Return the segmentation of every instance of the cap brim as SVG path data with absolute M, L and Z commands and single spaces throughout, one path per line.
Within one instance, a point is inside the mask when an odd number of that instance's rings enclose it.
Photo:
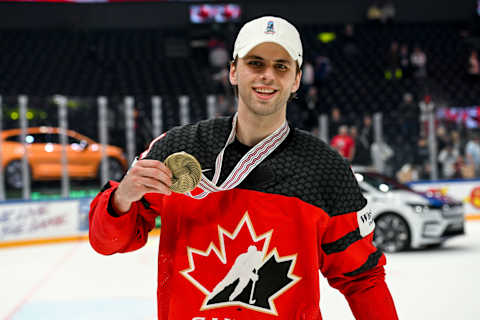
M 292 49 L 289 48 L 287 44 L 282 43 L 279 41 L 274 41 L 269 37 L 264 39 L 259 39 L 259 40 L 248 45 L 238 50 L 237 55 L 239 58 L 243 58 L 254 48 L 259 45 L 263 43 L 274 43 L 279 45 L 287 51 L 287 52 L 293 60 L 298 62 L 299 58 Z

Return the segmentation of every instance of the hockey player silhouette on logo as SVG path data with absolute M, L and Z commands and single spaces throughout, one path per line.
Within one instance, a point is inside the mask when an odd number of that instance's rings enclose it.
M 251 280 L 253 281 L 252 290 L 251 288 L 249 303 L 252 304 L 256 302 L 253 298 L 253 293 L 255 288 L 255 284 L 258 279 L 258 269 L 261 268 L 263 255 L 261 251 L 258 251 L 256 247 L 252 245 L 253 246 L 249 246 L 248 251 L 239 255 L 236 259 L 232 267 L 225 277 L 216 285 L 211 294 L 210 297 L 214 297 L 221 292 L 228 286 L 234 283 L 237 279 L 239 280 L 234 290 L 229 297 L 229 301 L 232 301 L 239 296 Z

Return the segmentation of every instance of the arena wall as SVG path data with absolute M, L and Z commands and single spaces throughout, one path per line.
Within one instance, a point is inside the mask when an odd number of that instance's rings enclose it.
M 85 239 L 88 233 L 88 214 L 91 198 L 82 198 L 82 199 L 43 201 L 6 201 L 0 203 L 0 247 L 28 244 L 63 241 L 68 240 Z

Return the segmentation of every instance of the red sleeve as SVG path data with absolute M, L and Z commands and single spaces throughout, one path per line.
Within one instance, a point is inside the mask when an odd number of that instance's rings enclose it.
M 139 201 L 133 203 L 129 211 L 125 214 L 121 216 L 116 216 L 110 204 L 110 200 L 119 183 L 110 180 L 109 185 L 111 186 L 99 193 L 93 200 L 90 206 L 89 219 L 89 240 L 92 247 L 98 252 L 102 254 L 108 255 L 119 252 L 129 252 L 140 248 L 145 245 L 148 237 L 148 232 L 152 230 L 155 226 L 155 220 L 158 215 L 156 212 L 150 209 L 143 203 Z
M 354 315 L 357 320 L 394 320 L 398 318 L 392 297 L 385 281 L 385 273 L 383 267 L 386 263 L 386 257 L 372 244 L 374 223 L 368 212 L 360 211 L 331 217 L 325 230 L 321 245 L 321 272 L 328 280 L 330 285 L 340 291 L 346 298 Z

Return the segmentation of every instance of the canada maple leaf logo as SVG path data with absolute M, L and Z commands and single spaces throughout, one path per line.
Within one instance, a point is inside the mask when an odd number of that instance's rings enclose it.
M 297 253 L 281 257 L 276 248 L 270 249 L 269 246 L 273 230 L 257 235 L 247 211 L 232 233 L 218 225 L 218 247 L 212 241 L 205 251 L 187 246 L 187 252 L 189 264 L 188 268 L 180 272 L 183 276 L 205 295 L 200 311 L 231 306 L 240 306 L 263 313 L 278 315 L 275 305 L 273 301 L 297 283 L 301 278 L 293 273 L 296 261 Z

